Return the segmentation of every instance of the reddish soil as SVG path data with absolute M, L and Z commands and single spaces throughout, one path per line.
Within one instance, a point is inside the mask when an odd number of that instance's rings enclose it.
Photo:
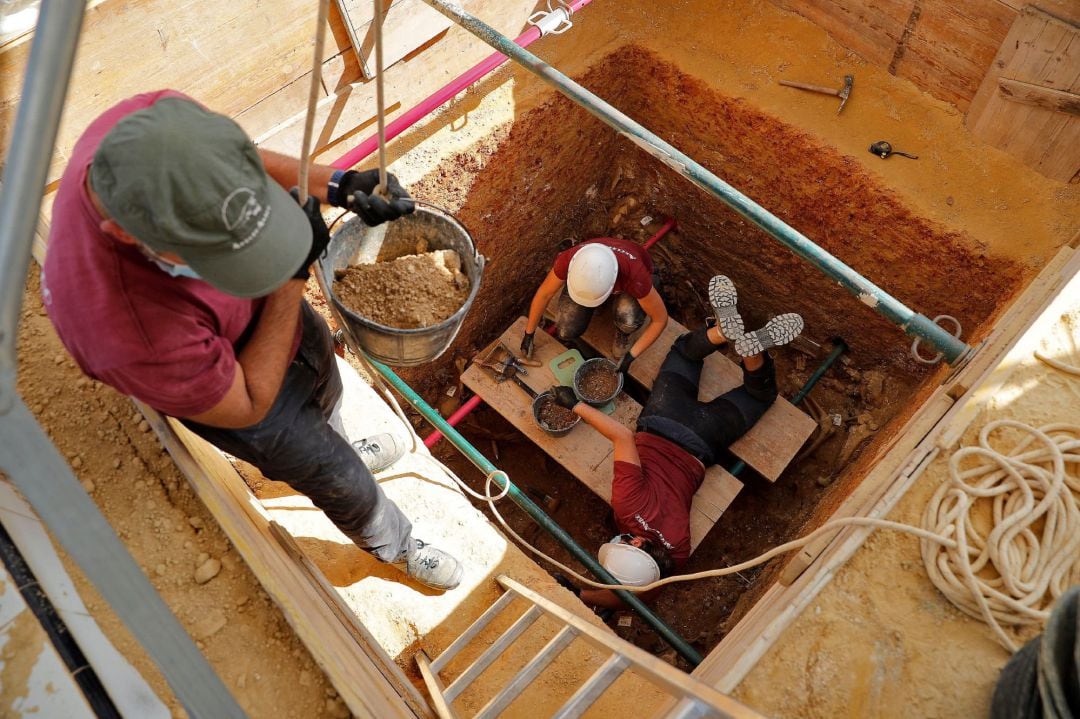
M 910 344 L 896 327 L 746 220 L 613 133 L 562 97 L 554 97 L 470 154 L 452 157 L 413 190 L 452 209 L 470 229 L 489 262 L 481 291 L 451 353 L 440 363 L 406 375 L 430 396 L 457 381 L 454 363 L 470 358 L 524 310 L 557 251 L 571 241 L 597 236 L 616 236 L 645 241 L 668 215 L 678 218 L 679 228 L 651 250 L 662 279 L 660 291 L 673 317 L 693 329 L 708 315 L 706 285 L 712 273 L 731 276 L 740 292 L 740 309 L 751 328 L 782 312 L 797 311 L 806 318 L 806 336 L 828 349 L 831 337 L 843 337 L 851 349 L 812 392 L 813 407 L 827 436 L 772 484 L 745 470 L 745 488 L 693 556 L 685 571 L 697 571 L 748 559 L 817 525 L 860 482 L 872 457 L 887 444 L 945 371 L 916 365 L 907 351 Z M 914 213 L 857 162 L 748 103 L 721 94 L 642 49 L 628 45 L 597 64 L 579 80 L 728 181 L 846 263 L 918 311 L 951 314 L 962 322 L 966 341 L 978 341 L 1023 280 L 1023 267 L 990 253 L 974 238 L 945 228 Z M 465 434 L 482 448 L 495 441 L 501 449 L 499 463 L 517 483 L 563 501 L 555 519 L 591 552 L 610 536 L 607 506 L 489 411 L 482 411 L 464 425 Z M 727 629 L 774 580 L 783 559 L 754 572 L 668 588 L 655 603 L 659 614 L 704 653 L 717 643 Z M 791 397 L 811 375 L 818 361 L 787 348 L 775 353 L 781 394 Z M 617 630 L 652 651 L 666 646 L 637 622 Z M 569 562 L 561 547 L 532 533 L 544 550 Z M 447 456 L 456 469 L 479 484 L 480 476 L 453 456 Z M 511 520 L 529 526 L 521 514 L 511 510 Z

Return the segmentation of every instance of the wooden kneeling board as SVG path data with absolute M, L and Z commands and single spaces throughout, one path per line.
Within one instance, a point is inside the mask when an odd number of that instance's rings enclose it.
M 564 437 L 551 436 L 538 427 L 532 417 L 532 400 L 521 387 L 511 381 L 497 382 L 491 372 L 474 362 L 462 375 L 462 382 L 556 461 L 606 502 L 610 503 L 613 477 L 612 444 L 583 420 Z M 702 486 L 695 495 L 691 510 L 691 552 L 695 549 L 743 487 L 742 483 L 721 467 L 714 466 L 707 469 Z M 544 332 L 536 332 L 533 359 L 542 363 L 542 367 L 528 367 L 528 375 L 520 378 L 536 392 L 544 391 L 558 384 L 547 363 L 565 351 L 565 346 Z M 641 408 L 639 404 L 622 392 L 616 400 L 616 407 L 612 417 L 628 427 L 634 427 Z M 514 350 L 519 346 L 526 319 L 522 316 L 497 340 L 481 352 L 481 358 L 501 341 Z
M 795 456 L 817 426 L 816 422 L 781 396 L 745 435 L 730 446 L 731 452 L 752 467 L 770 481 L 775 481 Z M 670 318 L 664 332 L 630 367 L 630 375 L 645 387 L 650 389 L 674 341 L 689 330 Z M 699 388 L 699 400 L 708 401 L 741 385 L 742 381 L 742 368 L 720 353 L 713 353 L 705 361 Z M 614 329 L 607 311 L 599 311 L 582 338 L 598 352 L 610 357 Z

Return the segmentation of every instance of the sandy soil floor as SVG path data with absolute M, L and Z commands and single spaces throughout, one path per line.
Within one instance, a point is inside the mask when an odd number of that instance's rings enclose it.
M 789 629 L 736 689 L 736 697 L 770 716 L 809 719 L 832 717 L 928 717 L 986 716 L 996 677 L 1009 656 L 985 625 L 959 612 L 939 593 L 926 576 L 917 538 L 878 530 Z M 1080 422 L 1080 377 L 1061 373 L 1027 354 L 999 393 L 984 404 L 958 446 L 974 445 L 980 428 L 994 419 L 1011 418 L 1037 427 L 1053 422 Z M 1049 313 L 1052 325 L 1041 334 L 1041 349 L 1047 356 L 1080 367 L 1080 281 L 1077 277 Z M 949 451 L 941 452 L 888 518 L 918 526 L 927 500 L 948 476 Z M 1030 628 L 1015 634 L 1020 643 L 1036 632 Z

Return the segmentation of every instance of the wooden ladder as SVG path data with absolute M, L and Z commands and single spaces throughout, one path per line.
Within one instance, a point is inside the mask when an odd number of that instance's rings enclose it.
M 504 575 L 496 578 L 506 592 L 433 661 L 422 649 L 416 658 L 436 711 L 442 719 L 459 719 L 450 705 L 523 634 L 543 615 L 553 619 L 561 626 L 556 635 L 473 716 L 488 719 L 499 716 L 575 639 L 580 638 L 608 655 L 607 661 L 552 715 L 561 719 L 581 717 L 627 669 L 651 682 L 678 700 L 672 708 L 659 715 L 668 719 L 687 719 L 701 717 L 744 719 L 756 718 L 760 715 L 672 666 L 606 630 L 589 622 Z M 438 675 L 455 656 L 516 599 L 524 599 L 529 606 L 523 614 L 447 686 Z

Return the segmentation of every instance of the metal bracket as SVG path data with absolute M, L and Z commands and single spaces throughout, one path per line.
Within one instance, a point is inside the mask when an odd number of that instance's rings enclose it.
M 548 11 L 537 11 L 527 19 L 528 24 L 537 27 L 540 31 L 542 37 L 561 34 L 573 27 L 572 17 L 573 9 L 563 0 L 556 0 L 557 7 L 553 9 L 551 0 L 547 2 Z

